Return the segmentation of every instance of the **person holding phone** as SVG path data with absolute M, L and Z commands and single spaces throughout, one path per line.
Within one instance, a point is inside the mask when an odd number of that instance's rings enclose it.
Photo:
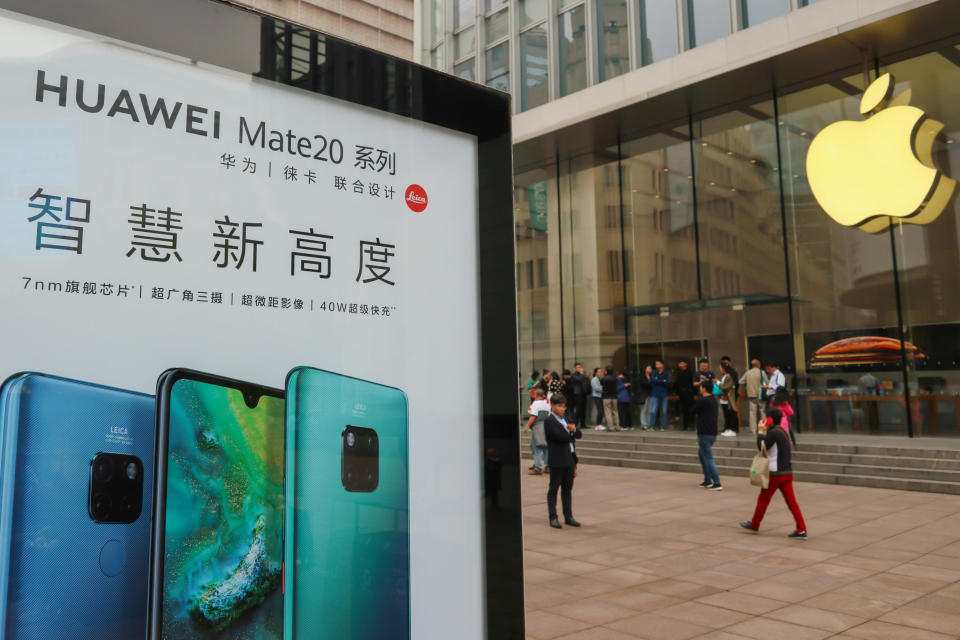
M 575 440 L 582 437 L 582 433 L 573 422 L 568 423 L 564 418 L 567 400 L 562 394 L 555 394 L 551 399 L 550 407 L 551 413 L 546 419 L 544 424 L 548 446 L 549 472 L 550 476 L 547 500 L 549 523 L 552 528 L 562 528 L 558 518 L 556 507 L 558 489 L 560 493 L 565 524 L 575 527 L 582 526 L 574 518 L 572 512 L 572 492 L 577 461 L 574 444 Z

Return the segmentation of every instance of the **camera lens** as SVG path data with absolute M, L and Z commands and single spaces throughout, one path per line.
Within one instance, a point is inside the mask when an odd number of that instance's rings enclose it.
M 367 445 L 368 447 L 372 447 L 373 443 L 373 438 L 371 437 L 367 437 Z
M 103 493 L 96 493 L 91 500 L 91 512 L 94 518 L 99 521 L 107 520 L 111 514 L 112 502 L 109 496 Z
M 355 434 L 351 431 L 346 434 L 345 438 L 347 446 L 351 448 L 355 446 L 356 442 L 356 438 Z
M 93 460 L 93 476 L 96 481 L 102 483 L 107 483 L 113 478 L 114 468 L 113 460 L 107 454 L 100 454 Z
M 137 465 L 133 462 L 129 462 L 125 467 L 126 477 L 130 480 L 136 480 L 139 472 Z

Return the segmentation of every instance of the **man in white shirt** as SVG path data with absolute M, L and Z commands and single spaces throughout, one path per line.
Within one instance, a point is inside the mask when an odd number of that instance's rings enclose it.
M 767 381 L 764 386 L 765 394 L 764 400 L 768 403 L 771 401 L 776 391 L 780 387 L 786 387 L 786 380 L 784 375 L 775 363 L 768 363 L 766 367 L 767 375 Z
M 524 430 L 526 432 L 531 432 L 531 448 L 534 459 L 534 464 L 530 471 L 530 475 L 543 475 L 548 462 L 547 457 L 548 447 L 544 427 L 544 421 L 551 411 L 550 403 L 543 389 L 537 388 L 534 392 L 534 400 L 528 408 L 529 418 Z

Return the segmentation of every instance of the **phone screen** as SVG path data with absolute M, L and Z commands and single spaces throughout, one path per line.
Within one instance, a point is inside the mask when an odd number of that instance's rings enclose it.
M 283 609 L 281 581 L 283 526 L 283 449 L 284 399 L 264 394 L 252 409 L 239 389 L 188 379 L 178 379 L 171 387 L 169 404 L 161 638 L 274 639 L 282 638 Z

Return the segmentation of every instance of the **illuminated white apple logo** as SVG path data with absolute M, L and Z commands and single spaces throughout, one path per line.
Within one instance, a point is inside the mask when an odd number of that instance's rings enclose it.
M 864 92 L 860 106 L 861 115 L 874 114 L 863 121 L 840 121 L 825 127 L 811 143 L 806 160 L 808 179 L 814 196 L 824 210 L 839 223 L 874 233 L 885 230 L 894 218 L 916 224 L 926 224 L 938 217 L 956 193 L 956 182 L 938 171 L 932 162 L 932 146 L 944 125 L 927 117 L 923 110 L 909 105 L 910 91 L 905 91 L 890 102 L 895 80 L 889 73 L 876 79 Z

